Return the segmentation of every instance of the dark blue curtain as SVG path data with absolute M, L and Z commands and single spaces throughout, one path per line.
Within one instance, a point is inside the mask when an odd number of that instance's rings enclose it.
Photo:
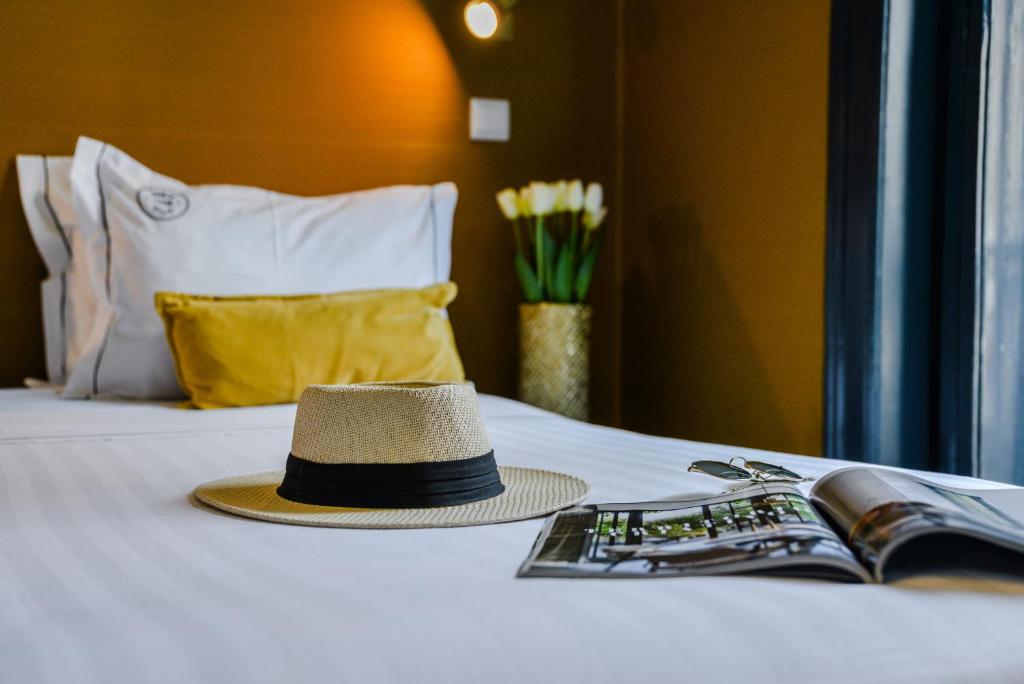
M 1022 110 L 1024 73 L 1020 72 L 1024 2 L 1009 0 L 833 0 L 831 55 L 825 397 L 826 412 L 825 453 L 831 457 L 1024 482 L 1024 448 L 1016 426 L 1024 416 L 1024 268 L 1024 218 L 1021 214 Z

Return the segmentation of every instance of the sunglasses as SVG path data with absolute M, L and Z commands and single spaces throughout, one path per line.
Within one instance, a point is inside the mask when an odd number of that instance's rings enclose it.
M 695 461 L 688 467 L 688 472 L 696 472 L 731 481 L 752 483 L 759 482 L 805 482 L 814 478 L 806 478 L 786 468 L 760 461 L 750 460 L 740 457 L 733 457 L 727 462 L 704 460 Z M 737 460 L 741 465 L 734 465 Z

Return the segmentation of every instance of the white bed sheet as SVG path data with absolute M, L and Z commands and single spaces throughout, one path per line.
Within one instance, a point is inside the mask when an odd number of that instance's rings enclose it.
M 1012 583 L 923 580 L 890 587 L 748 577 L 610 581 L 513 578 L 541 526 L 539 520 L 463 529 L 377 531 L 306 528 L 258 522 L 206 510 L 189 499 L 195 484 L 227 475 L 282 467 L 289 448 L 294 406 L 195 412 L 165 404 L 60 400 L 45 390 L 0 390 L 0 682 L 611 682 L 1024 682 L 1024 588 Z M 645 436 L 577 423 L 503 398 L 481 396 L 483 412 L 499 463 L 563 470 L 587 478 L 594 488 L 590 501 L 645 500 L 713 490 L 716 485 L 684 470 L 690 460 L 736 455 L 736 448 Z M 770 458 L 814 476 L 840 466 L 838 461 L 771 454 Z M 995 483 L 933 475 L 936 481 L 985 487 Z

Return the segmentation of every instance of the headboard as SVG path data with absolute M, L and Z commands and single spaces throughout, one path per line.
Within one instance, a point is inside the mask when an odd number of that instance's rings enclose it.
M 38 287 L 45 270 L 30 241 L 18 198 L 14 156 L 19 153 L 70 154 L 79 133 L 110 141 L 157 170 L 193 183 L 231 182 L 310 196 L 389 184 L 456 181 L 461 193 L 456 218 L 453 276 L 462 291 L 450 313 L 468 372 L 482 390 L 506 394 L 514 392 L 517 289 L 511 268 L 512 238 L 492 202 L 495 190 L 535 178 L 582 175 L 609 183 L 614 178 L 616 4 L 576 0 L 518 3 L 514 40 L 485 44 L 469 36 L 460 22 L 463 3 L 457 0 L 294 1 L 290 0 L 193 2 L 84 0 L 44 3 L 26 1 L 4 4 L 0 40 L 5 56 L 0 62 L 0 226 L 4 245 L 0 253 L 0 327 L 0 386 L 15 386 L 27 375 L 44 376 Z M 512 101 L 512 141 L 505 144 L 470 143 L 468 139 L 468 96 L 505 96 Z M 595 376 L 615 361 L 597 352 Z M 615 284 L 606 281 L 595 294 L 599 298 L 613 291 Z M 594 394 L 612 393 L 597 380 Z M 597 397 L 595 412 L 601 418 L 603 401 Z

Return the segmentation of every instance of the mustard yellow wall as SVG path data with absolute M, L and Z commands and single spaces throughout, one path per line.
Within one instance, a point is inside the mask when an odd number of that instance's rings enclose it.
M 15 153 L 68 154 L 80 132 L 111 141 L 157 169 L 191 182 L 236 182 L 309 195 L 392 183 L 455 180 L 461 191 L 456 220 L 453 275 L 462 288 L 451 315 L 467 371 L 485 392 L 515 393 L 515 308 L 519 296 L 509 261 L 513 240 L 492 203 L 495 189 L 537 178 L 583 175 L 606 183 L 614 231 L 595 282 L 594 419 L 626 426 L 656 433 L 810 453 L 820 452 L 828 0 L 520 0 L 512 42 L 482 43 L 469 37 L 461 21 L 462 0 L 161 1 L 157 0 L 13 0 L 0 6 L 0 316 L 0 386 L 43 372 L 37 283 L 44 269 L 29 240 L 19 203 L 13 161 Z M 471 95 L 509 97 L 512 102 L 512 142 L 500 146 L 468 142 L 466 100 Z
M 623 230 L 623 416 L 626 427 L 674 436 L 812 454 L 821 453 L 827 101 L 829 3 L 825 0 L 732 0 L 728 1 L 634 0 L 626 3 L 624 171 L 626 203 Z

